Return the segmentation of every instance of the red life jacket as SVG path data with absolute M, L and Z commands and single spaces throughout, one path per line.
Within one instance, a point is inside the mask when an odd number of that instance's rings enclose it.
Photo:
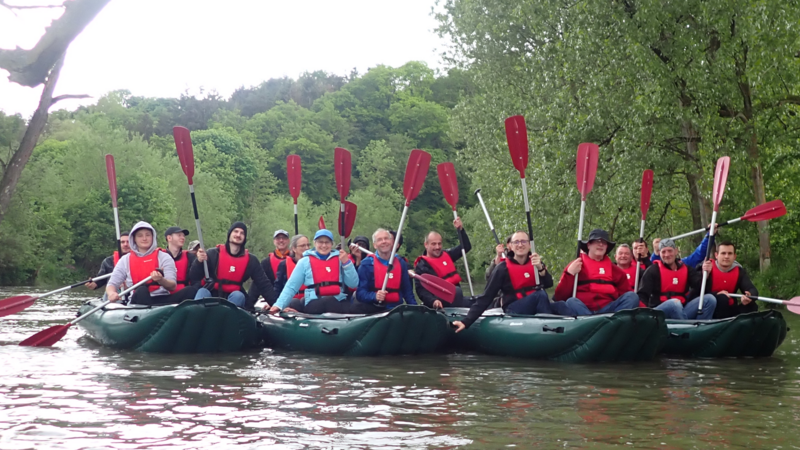
M 296 263 L 291 257 L 287 257 L 285 260 L 287 276 L 287 281 L 291 275 L 296 267 Z M 303 284 L 298 291 L 298 293 L 292 298 L 299 299 L 303 299 L 305 295 L 305 291 L 307 287 Z
M 217 281 L 214 285 L 214 289 L 222 292 L 228 294 L 241 290 L 249 260 L 249 253 L 246 249 L 243 256 L 235 257 L 229 254 L 225 245 L 219 244 L 217 248 L 219 252 L 219 258 L 217 264 Z
M 711 276 L 711 292 L 716 294 L 717 293 L 724 290 L 730 293 L 734 293 L 738 290 L 739 272 L 739 266 L 734 266 L 729 272 L 722 272 L 717 266 L 716 262 L 714 262 L 712 267 Z
M 113 256 L 114 267 L 117 264 L 120 258 L 119 252 L 118 251 L 114 251 Z
M 393 266 L 392 270 L 389 274 L 387 285 L 385 290 L 388 292 L 385 298 L 385 303 L 396 303 L 400 302 L 400 291 L 402 276 L 401 265 L 398 260 Z M 381 289 L 389 267 L 375 257 L 369 256 L 373 259 L 374 277 L 374 282 L 373 291 L 375 292 Z
M 633 290 L 635 286 L 636 268 L 636 264 L 631 264 L 628 269 L 620 268 L 625 272 L 630 285 L 631 290 Z M 639 263 L 640 270 L 639 271 L 640 276 L 646 269 L 645 264 Z
M 179 291 L 185 287 L 189 284 L 188 280 L 189 268 L 189 260 L 187 252 L 181 250 L 177 259 L 173 258 L 177 270 L 176 281 L 176 288 L 173 292 Z M 168 250 L 162 250 L 164 251 L 171 255 Z
M 514 289 L 513 293 L 517 299 L 521 299 L 526 296 L 536 291 L 535 273 L 536 269 L 532 264 L 530 260 L 524 264 L 519 264 L 514 261 L 512 263 L 511 259 L 506 259 L 505 263 L 512 286 Z
M 661 294 L 660 299 L 662 303 L 673 298 L 679 299 L 682 304 L 686 304 L 686 296 L 688 292 L 688 268 L 683 263 L 676 271 L 669 268 L 659 260 L 653 262 L 658 264 L 660 272 L 661 283 L 660 290 Z
M 315 290 L 318 299 L 325 296 L 336 296 L 342 294 L 343 283 L 340 280 L 340 262 L 338 257 L 333 257 L 324 261 L 314 256 L 308 256 L 314 284 L 307 287 Z
M 416 266 L 420 259 L 425 260 L 433 269 L 438 277 L 455 285 L 457 285 L 461 282 L 461 278 L 455 265 L 448 253 L 443 251 L 441 256 L 437 259 L 427 255 L 422 255 L 417 258 L 414 265 Z
M 601 261 L 596 261 L 585 254 L 581 254 L 583 266 L 579 274 L 579 280 L 578 282 L 579 290 L 591 292 L 597 294 L 606 294 L 613 297 L 616 293 L 616 287 L 614 284 L 612 275 L 613 271 L 613 265 L 609 257 L 605 256 Z M 589 288 L 580 289 L 581 285 Z
M 280 257 L 274 252 L 273 252 L 268 255 L 268 259 L 273 272 L 273 276 L 277 275 L 278 267 L 281 261 L 285 260 L 287 256 L 281 257 Z
M 155 251 L 144 257 L 140 257 L 133 252 L 129 252 L 129 268 L 131 275 L 132 282 L 135 284 L 144 279 L 150 276 L 153 271 L 159 269 L 158 251 Z M 157 282 L 150 281 L 146 284 L 150 292 L 157 290 L 160 286 Z

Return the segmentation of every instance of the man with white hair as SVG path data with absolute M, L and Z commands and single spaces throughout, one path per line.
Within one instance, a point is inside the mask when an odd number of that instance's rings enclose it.
M 380 228 L 374 232 L 372 238 L 375 249 L 375 254 L 363 259 L 358 269 L 358 275 L 359 281 L 355 299 L 350 312 L 360 314 L 369 314 L 382 312 L 404 303 L 411 304 L 416 304 L 406 262 L 395 254 L 391 268 L 389 262 L 394 242 L 394 238 L 388 230 Z M 389 276 L 386 289 L 383 289 L 383 283 L 388 271 Z

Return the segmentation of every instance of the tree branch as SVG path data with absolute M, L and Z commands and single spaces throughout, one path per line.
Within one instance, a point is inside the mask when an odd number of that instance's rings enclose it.
M 93 98 L 89 95 L 85 94 L 71 95 L 73 94 L 68 94 L 66 95 L 60 95 L 52 98 L 51 105 L 51 106 L 60 101 L 68 99 L 76 99 Z
M 94 18 L 110 0 L 66 0 L 63 6 L 65 10 L 61 17 L 53 21 L 39 41 L 31 50 L 25 50 L 18 47 L 12 50 L 6 49 L 0 49 L 0 68 L 9 71 L 9 80 L 24 86 L 34 87 L 44 83 L 52 69 L 74 39 Z

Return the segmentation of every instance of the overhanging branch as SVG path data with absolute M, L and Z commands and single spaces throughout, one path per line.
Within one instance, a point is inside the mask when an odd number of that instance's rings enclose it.
M 60 101 L 68 99 L 80 99 L 91 98 L 91 96 L 86 94 L 76 94 L 78 95 L 71 94 L 67 94 L 65 95 L 61 95 L 54 97 L 53 98 L 51 102 L 51 106 Z

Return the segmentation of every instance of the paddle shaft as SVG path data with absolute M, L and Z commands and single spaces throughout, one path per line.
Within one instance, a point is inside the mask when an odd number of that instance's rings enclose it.
M 68 325 L 71 326 L 76 324 L 90 315 L 99 310 L 103 308 L 113 301 L 106 301 L 92 309 L 84 314 L 69 322 Z M 119 294 L 120 298 L 125 295 L 133 291 L 151 280 L 153 276 L 149 276 L 135 284 L 131 287 L 123 291 Z
M 394 259 L 399 243 L 403 227 L 409 206 L 409 202 L 406 202 L 402 213 L 395 240 L 389 260 L 389 265 L 382 286 L 381 290 L 385 290 L 388 283 L 389 275 L 393 269 Z
M 585 202 L 585 195 L 581 202 L 579 221 L 578 235 L 577 244 L 577 257 L 580 258 L 580 248 L 582 241 L 582 231 L 584 223 L 585 212 L 586 200 Z M 578 274 L 575 275 L 573 290 L 573 297 L 576 297 L 577 292 L 578 280 Z
M 698 307 L 698 316 L 702 312 L 704 295 L 708 276 L 708 272 L 704 270 L 702 280 L 700 292 L 700 299 Z M 709 242 L 704 262 L 710 258 L 713 251 L 714 245 L 714 228 L 712 225 L 709 235 Z M 712 213 L 711 225 L 716 222 L 717 212 L 715 209 Z
M 344 252 L 345 246 L 345 238 L 344 234 L 346 230 L 345 229 L 345 207 L 344 198 L 340 203 L 340 223 L 341 229 L 340 227 L 341 232 L 340 236 L 342 249 Z
M 526 180 L 524 177 L 520 177 L 521 183 L 527 221 L 529 240 L 530 238 L 531 252 L 536 253 L 534 240 L 532 230 L 532 224 L 529 201 L 528 201 Z M 537 270 L 534 271 L 535 282 L 537 286 L 540 284 L 539 275 Z
M 634 257 L 633 259 L 636 266 L 635 278 L 634 291 L 632 292 L 636 293 L 638 291 L 639 279 L 640 264 L 638 260 Z M 640 226 L 640 241 L 643 243 L 644 239 L 645 219 L 642 219 Z
M 189 185 L 189 189 L 192 202 L 198 237 L 200 243 L 200 247 L 205 251 L 205 248 L 202 234 L 200 221 L 197 206 L 194 187 L 192 182 Z M 205 278 L 210 280 L 210 278 L 207 260 L 203 262 Z
M 55 294 L 69 290 L 86 284 L 90 282 L 94 282 L 106 279 L 111 277 L 111 273 L 104 275 L 72 284 L 73 285 L 66 286 L 46 293 L 36 297 L 41 298 L 46 297 Z
M 478 198 L 480 204 L 484 213 L 489 226 L 497 245 L 501 243 L 499 238 L 492 223 L 491 219 L 485 204 L 480 193 L 480 188 L 475 193 Z
M 294 221 L 295 235 L 299 235 L 298 220 L 298 212 L 297 201 L 295 200 L 293 205 L 294 209 Z
M 704 228 L 688 232 L 671 238 L 669 239 L 676 240 L 691 236 L 708 232 L 708 228 Z M 737 223 L 743 219 L 740 217 L 733 219 L 717 224 L 717 228 L 731 224 Z
M 461 247 L 462 258 L 464 262 L 466 274 L 470 291 L 470 295 L 474 297 L 474 294 L 467 258 L 466 252 L 464 246 L 464 242 L 461 234 L 461 230 L 457 230 L 458 239 Z M 453 208 L 454 219 L 458 219 L 457 211 Z

